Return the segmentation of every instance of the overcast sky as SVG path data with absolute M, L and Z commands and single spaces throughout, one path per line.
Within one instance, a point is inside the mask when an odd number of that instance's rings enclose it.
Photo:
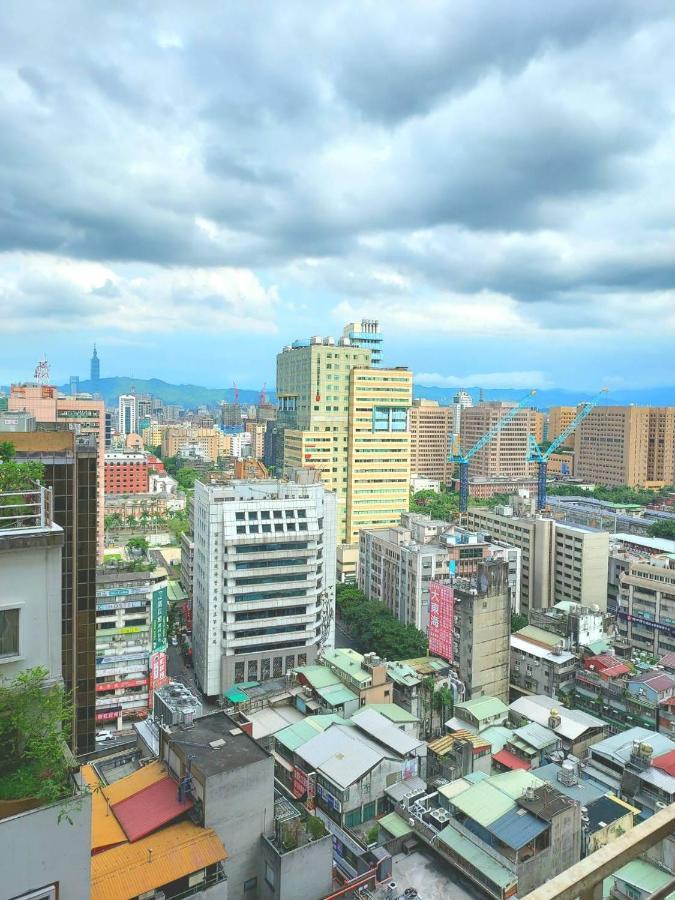
M 337 333 L 352 317 L 378 317 L 385 335 L 385 362 L 410 366 L 421 383 L 515 387 L 675 385 L 675 7 L 672 0 L 486 0 L 346 2 L 92 2 L 4 0 L 0 52 L 0 383 L 28 377 L 44 351 L 57 381 L 87 372 L 92 343 L 98 343 L 103 375 L 127 374 L 214 386 L 274 384 L 275 352 L 296 337 Z

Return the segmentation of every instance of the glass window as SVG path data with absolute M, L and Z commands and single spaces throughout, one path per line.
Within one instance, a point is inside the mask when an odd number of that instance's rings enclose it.
M 20 611 L 17 609 L 8 609 L 4 610 L 0 610 L 0 657 L 15 656 L 19 654 L 19 615 Z

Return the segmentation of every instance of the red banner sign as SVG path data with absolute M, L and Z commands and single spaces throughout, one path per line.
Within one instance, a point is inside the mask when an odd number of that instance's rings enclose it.
M 96 691 L 103 691 L 143 686 L 147 684 L 147 678 L 143 678 L 141 679 L 134 679 L 125 681 L 105 682 L 96 684 Z
M 149 688 L 148 707 L 152 708 L 153 702 L 152 698 L 153 692 L 171 681 L 167 674 L 166 651 L 160 651 L 150 655 L 149 676 Z
M 113 719 L 117 719 L 121 715 L 121 711 L 117 710 L 118 711 L 96 713 L 96 721 L 103 721 Z
M 308 789 L 308 775 L 296 766 L 293 771 L 293 783 L 292 790 L 295 797 L 300 798 L 306 794 Z
M 454 590 L 451 585 L 435 581 L 430 581 L 429 591 L 430 595 L 428 636 L 429 642 L 429 652 L 441 657 L 450 662 L 453 658 L 453 637 L 454 607 Z

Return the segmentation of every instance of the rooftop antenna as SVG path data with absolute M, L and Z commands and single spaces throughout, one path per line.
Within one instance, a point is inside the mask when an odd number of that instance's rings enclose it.
M 49 372 L 49 365 L 45 353 L 38 363 L 34 372 L 34 377 L 37 382 L 45 386 L 49 384 L 50 373 Z

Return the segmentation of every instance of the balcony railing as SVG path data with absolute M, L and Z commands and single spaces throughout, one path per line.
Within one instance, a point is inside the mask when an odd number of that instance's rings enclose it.
M 32 481 L 31 485 L 24 490 L 0 493 L 0 533 L 6 531 L 19 532 L 41 528 L 50 527 L 53 523 L 53 511 L 52 489 L 44 487 Z

